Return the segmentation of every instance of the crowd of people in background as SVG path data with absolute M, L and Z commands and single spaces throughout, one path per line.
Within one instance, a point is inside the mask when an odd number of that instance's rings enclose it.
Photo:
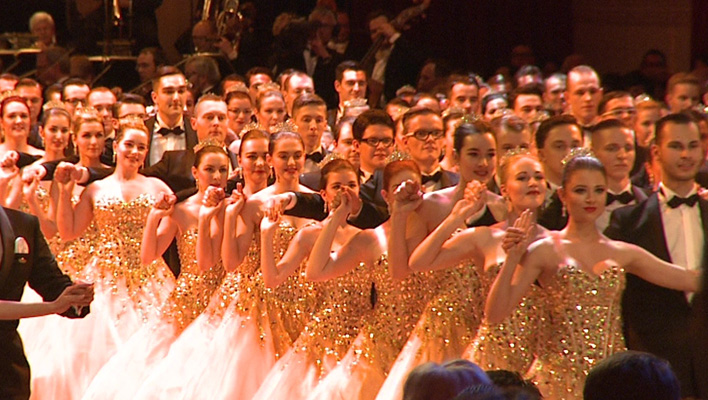
M 283 13 L 274 23 L 272 43 L 257 35 L 249 21 L 254 4 L 242 3 L 237 37 L 227 36 L 214 19 L 199 20 L 185 40 L 185 60 L 170 66 L 160 47 L 142 47 L 134 64 L 141 83 L 137 88 L 95 85 L 91 68 L 81 68 L 82 58 L 57 45 L 51 15 L 39 11 L 29 23 L 38 43 L 36 79 L 0 74 L 0 202 L 9 216 L 17 210 L 32 214 L 56 261 L 46 258 L 53 272 L 6 280 L 0 267 L 0 317 L 9 336 L 0 347 L 15 352 L 0 361 L 0 398 L 124 399 L 195 398 L 244 399 L 495 399 L 708 398 L 708 297 L 704 294 L 708 216 L 708 74 L 703 71 L 668 73 L 666 57 L 656 49 L 647 52 L 637 73 L 603 80 L 591 66 L 567 60 L 564 72 L 538 68 L 527 45 L 514 48 L 514 64 L 486 78 L 439 59 L 427 59 L 400 28 L 430 5 L 424 1 L 396 17 L 374 10 L 366 20 L 374 45 L 366 55 L 348 46 L 348 15 L 320 4 L 306 17 Z M 54 313 L 81 318 L 72 321 L 54 315 L 15 323 L 17 319 Z M 63 283 L 50 289 L 44 278 Z

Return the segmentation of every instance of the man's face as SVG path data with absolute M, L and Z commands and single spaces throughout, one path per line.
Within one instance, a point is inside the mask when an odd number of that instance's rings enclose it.
M 289 115 L 292 113 L 292 105 L 295 99 L 300 95 L 304 93 L 314 93 L 314 84 L 312 80 L 309 76 L 293 75 L 290 79 L 288 88 L 286 93 L 284 97 L 286 102 L 287 111 Z
M 55 32 L 55 28 L 53 24 L 47 21 L 41 21 L 36 23 L 31 32 L 33 35 L 37 36 L 38 41 L 47 45 L 51 44 L 53 40 Z
M 608 101 L 605 107 L 605 112 L 602 116 L 603 119 L 613 118 L 618 119 L 626 126 L 632 128 L 635 124 L 637 115 L 636 114 L 636 109 L 632 97 L 628 96 L 613 99 Z
M 199 74 L 197 70 L 196 66 L 194 62 L 190 62 L 185 65 L 185 76 L 187 80 L 191 85 L 193 90 L 197 93 L 201 93 L 206 88 L 208 84 L 206 76 Z
M 157 66 L 155 65 L 154 58 L 152 53 L 147 52 L 139 54 L 136 64 L 136 71 L 138 72 L 141 82 L 147 81 L 153 78 L 157 71 Z
M 593 73 L 574 73 L 568 74 L 568 82 L 566 94 L 566 99 L 570 106 L 571 114 L 576 117 L 581 124 L 585 124 L 592 123 L 597 116 L 599 103 L 603 94 L 597 75 Z
M 629 174 L 634 164 L 636 154 L 634 144 L 634 137 L 630 128 L 609 128 L 593 133 L 592 138 L 592 149 L 596 156 L 602 163 L 605 168 L 607 176 L 618 181 L 629 177 Z
M 86 85 L 69 85 L 64 88 L 63 97 L 63 101 L 68 112 L 73 116 L 76 108 L 85 106 L 87 103 L 87 98 L 90 91 L 89 87 Z
M 533 94 L 519 94 L 516 99 L 514 109 L 515 114 L 524 120 L 528 123 L 535 121 L 539 114 L 543 109 L 542 99 L 538 96 Z
M 565 105 L 565 100 L 564 93 L 566 90 L 565 84 L 560 78 L 548 78 L 545 84 L 545 90 L 543 96 L 544 102 L 549 109 L 559 112 L 563 110 Z
M 426 138 L 422 140 L 416 137 L 416 133 L 425 132 L 429 133 L 436 132 L 444 132 L 443 120 L 438 115 L 421 115 L 412 118 L 408 123 L 406 135 L 404 141 L 407 149 L 413 160 L 420 165 L 429 165 L 436 162 L 440 156 L 444 142 L 444 134 L 435 139 L 434 134 L 428 134 Z
M 507 101 L 503 98 L 496 98 L 486 103 L 486 107 L 484 111 L 484 118 L 486 121 L 490 121 L 494 118 L 498 116 L 502 115 L 503 111 L 508 107 Z
M 249 93 L 251 97 L 254 102 L 257 97 L 258 91 L 261 86 L 268 83 L 272 83 L 272 79 L 268 75 L 264 74 L 255 74 L 250 77 L 249 82 Z
M 377 169 L 381 169 L 385 166 L 387 157 L 391 154 L 393 147 L 392 143 L 393 139 L 393 130 L 384 125 L 370 125 L 365 130 L 363 134 L 361 143 L 355 142 L 355 148 L 359 149 L 361 168 L 368 172 L 372 173 Z M 378 139 L 379 143 L 374 146 L 366 142 L 369 139 Z M 379 140 L 392 141 L 387 145 Z
M 129 117 L 137 117 L 142 119 L 146 119 L 147 115 L 145 107 L 141 104 L 123 103 L 120 107 L 118 111 L 118 119 Z
M 518 147 L 524 149 L 529 150 L 531 146 L 531 135 L 529 129 L 524 129 L 520 132 L 502 128 L 499 131 L 496 136 L 497 144 L 498 161 L 501 161 L 502 156 L 509 151 Z
M 389 23 L 387 16 L 380 16 L 373 19 L 369 22 L 369 29 L 371 37 L 372 42 L 375 42 L 380 35 L 385 35 L 386 27 Z
M 304 107 L 299 108 L 293 117 L 294 121 L 298 128 L 298 132 L 303 140 L 306 153 L 310 153 L 319 148 L 322 135 L 327 127 L 326 110 L 326 106 L 309 105 Z
M 215 44 L 218 39 L 207 23 L 202 23 L 200 22 L 195 25 L 192 31 L 192 40 L 194 47 L 195 52 L 199 53 L 202 52 L 215 52 Z
M 346 101 L 359 98 L 364 98 L 367 86 L 366 75 L 364 71 L 347 70 L 343 72 L 341 83 L 340 81 L 335 81 L 334 86 L 339 95 L 339 102 L 342 107 Z
M 37 122 L 37 119 L 41 111 L 43 98 L 41 88 L 37 86 L 21 86 L 17 88 L 18 95 L 24 99 L 28 103 L 30 110 L 30 116 L 33 124 Z
M 450 93 L 450 107 L 455 107 L 463 109 L 468 114 L 476 113 L 478 107 L 479 93 L 478 87 L 475 85 L 469 85 L 462 83 L 458 83 L 453 86 Z
M 220 142 L 224 142 L 227 131 L 227 107 L 224 101 L 202 101 L 196 109 L 196 116 L 191 119 L 192 128 L 196 131 L 197 136 L 200 142 L 210 138 L 214 139 Z
M 350 123 L 347 123 L 341 126 L 339 134 L 339 138 L 336 143 L 336 147 L 334 148 L 334 152 L 342 155 L 358 169 L 360 164 L 359 149 L 353 145 L 353 138 L 352 127 Z
M 88 105 L 96 109 L 100 117 L 101 117 L 104 128 L 104 132 L 107 136 L 113 129 L 112 107 L 116 102 L 116 96 L 111 91 L 97 91 L 89 94 L 88 99 Z
M 667 93 L 666 100 L 670 110 L 673 113 L 681 112 L 693 108 L 698 104 L 700 97 L 699 98 L 700 92 L 698 86 L 690 83 L 679 83 L 674 86 L 670 93 Z
M 661 167 L 662 173 L 662 180 L 677 182 L 684 182 L 694 180 L 698 169 L 703 161 L 703 151 L 700 143 L 700 139 L 698 127 L 694 123 L 686 124 L 678 124 L 671 122 L 664 124 L 660 142 L 653 146 L 652 150 Z
M 417 87 L 418 91 L 425 92 L 431 91 L 434 87 L 436 82 L 435 73 L 435 63 L 430 62 L 425 64 L 421 70 L 419 78 L 417 83 Z
M 541 161 L 545 169 L 550 172 L 559 177 L 562 175 L 563 166 L 562 161 L 572 148 L 579 147 L 582 145 L 582 134 L 579 128 L 575 125 L 559 125 L 550 130 L 542 149 L 538 149 L 539 160 Z
M 152 92 L 153 101 L 157 108 L 158 113 L 169 118 L 178 118 L 184 111 L 187 93 L 187 85 L 185 77 L 179 73 L 175 75 L 168 75 L 161 77 L 156 91 Z

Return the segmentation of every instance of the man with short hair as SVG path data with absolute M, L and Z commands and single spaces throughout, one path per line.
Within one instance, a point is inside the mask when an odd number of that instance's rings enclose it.
M 206 93 L 215 93 L 219 90 L 218 85 L 221 79 L 218 64 L 212 58 L 204 56 L 192 56 L 187 61 L 185 65 L 185 77 L 191 85 L 191 88 L 197 98 Z
M 148 153 L 145 162 L 146 167 L 158 163 L 165 151 L 192 149 L 197 143 L 197 136 L 190 124 L 184 120 L 184 109 L 187 91 L 187 83 L 184 75 L 174 67 L 164 67 L 160 72 L 160 76 L 153 80 L 152 99 L 156 109 L 156 115 L 150 118 L 145 122 L 149 132 Z
M 605 94 L 599 104 L 598 109 L 601 120 L 610 119 L 617 119 L 630 128 L 634 127 L 636 119 L 636 110 L 633 98 L 629 92 L 621 91 L 613 91 Z
M 314 94 L 315 90 L 313 81 L 311 77 L 301 71 L 294 71 L 284 82 L 283 87 L 281 90 L 285 99 L 287 115 L 292 116 L 292 109 L 293 103 L 297 97 L 305 93 Z
M 159 67 L 163 66 L 167 63 L 165 57 L 161 49 L 156 47 L 149 47 L 141 50 L 136 61 L 136 71 L 137 71 L 141 82 L 148 82 L 155 78 Z
M 272 81 L 272 75 L 269 69 L 264 67 L 253 67 L 247 71 L 245 77 L 247 81 L 248 85 L 249 94 L 251 97 L 253 103 L 255 104 L 259 88 L 264 84 L 271 83 Z
M 447 95 L 449 102 L 449 108 L 457 108 L 461 109 L 467 114 L 475 114 L 478 112 L 479 104 L 479 87 L 477 81 L 467 76 L 458 75 L 454 75 L 449 78 Z
M 85 107 L 87 103 L 87 98 L 90 91 L 89 85 L 84 81 L 78 78 L 71 78 L 66 80 L 63 86 L 62 93 L 62 99 L 66 108 L 69 113 L 73 118 L 76 108 Z
M 115 126 L 113 116 L 113 107 L 116 102 L 116 96 L 106 87 L 99 87 L 93 89 L 88 96 L 88 105 L 96 110 L 102 121 L 104 132 L 105 142 L 103 154 L 107 155 L 110 154 L 111 158 L 103 161 L 108 161 L 108 165 L 116 165 L 112 158 L 113 153 L 112 148 L 112 144 L 115 137 Z
M 564 111 L 566 106 L 565 101 L 564 94 L 566 90 L 566 82 L 567 78 L 565 74 L 559 73 L 555 73 L 548 77 L 544 82 L 544 91 L 543 95 L 544 107 L 550 116 L 561 115 Z
M 293 107 L 293 113 L 292 120 L 297 127 L 298 133 L 304 141 L 306 158 L 303 173 L 319 171 L 319 164 L 329 152 L 324 147 L 321 142 L 322 136 L 327 127 L 326 116 L 326 104 L 319 96 L 312 94 L 304 94 L 296 98 Z
M 682 71 L 671 76 L 667 83 L 666 94 L 665 101 L 669 108 L 670 112 L 675 113 L 681 112 L 697 106 L 700 100 L 700 94 L 701 88 L 700 83 L 697 78 L 690 74 Z
M 656 140 L 651 149 L 661 168 L 661 182 L 658 190 L 636 205 L 614 210 L 605 234 L 611 239 L 620 240 L 640 246 L 661 260 L 675 264 L 688 270 L 705 273 L 708 252 L 706 248 L 706 228 L 708 224 L 708 202 L 699 196 L 695 176 L 704 158 L 698 126 L 690 116 L 683 114 L 668 114 L 656 123 Z M 694 359 L 695 347 L 705 345 L 696 341 L 692 331 L 692 322 L 696 317 L 696 310 L 692 307 L 692 294 L 657 286 L 632 274 L 626 274 L 626 285 L 622 300 L 622 312 L 626 342 L 629 349 L 647 351 L 669 361 L 681 384 L 681 396 L 701 398 L 703 394 L 696 392 Z
M 37 81 L 27 78 L 19 80 L 15 88 L 15 89 L 20 97 L 22 97 L 28 104 L 30 111 L 30 118 L 31 126 L 28 140 L 28 144 L 41 149 L 44 148 L 43 140 L 39 134 L 39 129 L 38 118 L 42 110 L 43 97 L 42 96 L 42 87 Z
M 562 183 L 563 165 L 562 161 L 569 153 L 571 149 L 582 146 L 583 140 L 582 131 L 575 118 L 569 115 L 561 115 L 549 119 L 542 122 L 536 132 L 535 139 L 538 157 L 542 165 L 547 186 L 545 208 L 538 218 L 538 223 L 548 229 L 555 230 L 564 229 L 567 218 L 562 210 L 563 206 L 557 192 Z
M 456 185 L 459 181 L 459 175 L 442 169 L 439 162 L 444 143 L 445 131 L 442 117 L 428 108 L 414 107 L 403 115 L 404 137 L 404 143 L 412 159 L 420 168 L 422 175 L 422 188 L 426 193 Z
M 10 91 L 14 90 L 17 84 L 19 79 L 17 75 L 9 73 L 2 73 L 0 76 L 0 92 Z
M 595 125 L 592 129 L 592 151 L 605 168 L 607 183 L 607 195 L 605 211 L 596 219 L 596 225 L 600 231 L 604 231 L 609 223 L 611 212 L 621 207 L 635 204 L 646 199 L 647 195 L 643 190 L 633 185 L 630 180 L 630 172 L 634 164 L 635 156 L 635 141 L 633 131 L 618 119 L 606 119 Z
M 589 132 L 588 128 L 597 122 L 598 118 L 598 107 L 603 95 L 603 90 L 600 83 L 600 79 L 594 69 L 586 65 L 581 65 L 569 70 L 567 78 L 567 86 L 565 94 L 565 98 L 569 106 L 569 112 L 577 121 L 584 131 L 584 137 L 589 139 Z M 585 142 L 589 144 L 589 140 Z
M 529 124 L 536 122 L 540 114 L 543 110 L 543 104 L 542 97 L 543 91 L 541 87 L 536 84 L 530 84 L 518 87 L 511 92 L 510 99 L 510 105 L 515 114 L 521 118 Z
M 366 73 L 355 61 L 344 61 L 338 65 L 335 71 L 336 77 L 334 83 L 334 88 L 338 95 L 338 103 L 337 108 L 328 111 L 328 124 L 332 127 L 336 126 L 339 121 L 344 115 L 346 103 L 354 99 L 364 99 L 366 94 L 367 84 L 367 78 Z

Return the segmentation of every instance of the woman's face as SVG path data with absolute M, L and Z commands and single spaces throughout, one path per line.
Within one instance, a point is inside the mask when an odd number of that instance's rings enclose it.
M 329 209 L 334 209 L 339 201 L 339 195 L 346 186 L 350 189 L 358 196 L 359 192 L 359 183 L 357 174 L 351 170 L 346 169 L 332 172 L 327 176 L 327 183 L 325 189 L 321 193 L 323 199 L 327 202 Z
M 465 181 L 476 180 L 486 184 L 492 177 L 496 168 L 496 143 L 491 133 L 485 134 L 477 134 L 467 135 L 464 139 L 460 153 L 458 155 L 459 171 Z
M 570 217 L 579 222 L 590 222 L 594 221 L 604 212 L 606 197 L 606 180 L 604 175 L 600 171 L 585 169 L 580 169 L 571 173 L 563 187 L 559 193 Z
M 127 128 L 122 137 L 118 143 L 114 143 L 114 151 L 116 154 L 116 164 L 131 168 L 139 169 L 143 164 L 147 153 L 148 143 L 147 134 L 139 129 L 133 129 Z
M 104 150 L 105 140 L 103 125 L 99 122 L 88 122 L 80 125 L 75 139 L 76 145 L 80 155 L 88 158 L 92 160 L 99 159 Z
M 250 122 L 253 114 L 253 109 L 250 100 L 241 98 L 232 98 L 228 105 L 228 126 L 231 131 L 238 135 L 246 124 Z
M 68 117 L 64 115 L 53 115 L 47 119 L 43 127 L 40 128 L 40 133 L 43 138 L 46 150 L 54 152 L 62 153 L 68 144 L 70 135 L 70 122 Z
M 268 157 L 268 140 L 264 138 L 259 138 L 245 141 L 241 143 L 240 148 L 239 165 L 241 166 L 243 177 L 246 182 L 252 182 L 257 185 L 262 184 L 267 181 L 270 167 Z
M 228 166 L 229 160 L 226 154 L 218 153 L 207 153 L 201 158 L 200 163 L 197 167 L 193 167 L 192 172 L 198 183 L 198 190 L 203 192 L 210 186 L 225 188 L 228 176 Z
M 298 178 L 304 167 L 305 161 L 305 157 L 303 145 L 299 140 L 292 138 L 285 138 L 279 140 L 276 144 L 271 158 L 271 162 L 274 168 L 277 179 L 291 180 Z
M 273 95 L 267 97 L 262 100 L 257 116 L 258 121 L 262 126 L 268 130 L 278 124 L 284 122 L 285 116 L 285 103 L 279 96 Z
M 11 138 L 16 141 L 26 141 L 29 136 L 30 126 L 30 113 L 28 107 L 22 103 L 17 101 L 11 101 L 5 105 L 3 110 L 2 121 L 3 132 L 6 138 Z
M 506 182 L 502 182 L 501 190 L 511 203 L 514 210 L 520 213 L 527 209 L 534 211 L 538 209 L 544 202 L 546 193 L 546 183 L 540 162 L 530 157 L 523 156 L 513 159 L 508 167 Z

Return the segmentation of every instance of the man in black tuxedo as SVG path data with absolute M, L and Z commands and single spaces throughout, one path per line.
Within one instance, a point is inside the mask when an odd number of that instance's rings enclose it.
M 335 75 L 334 88 L 338 95 L 338 104 L 336 108 L 328 110 L 327 117 L 327 121 L 330 127 L 334 128 L 344 116 L 345 108 L 345 103 L 355 99 L 365 99 L 367 88 L 367 78 L 366 71 L 353 61 L 344 61 L 337 66 L 335 70 Z
M 0 230 L 2 255 L 0 255 L 0 299 L 10 301 L 20 301 L 26 283 L 46 301 L 53 301 L 68 287 L 73 286 L 70 278 L 61 272 L 43 237 L 36 217 L 17 211 L 0 207 Z M 30 374 L 29 365 L 24 354 L 22 342 L 17 332 L 18 320 L 0 321 L 0 399 L 28 399 L 30 395 Z M 71 318 L 80 318 L 88 314 L 89 310 L 87 306 L 78 313 L 72 308 L 61 315 Z M 85 285 L 85 303 L 89 305 L 93 297 L 93 290 L 91 286 Z
M 413 107 L 402 116 L 404 135 L 404 144 L 412 159 L 420 168 L 422 175 L 422 188 L 426 193 L 456 185 L 459 181 L 459 174 L 442 169 L 439 162 L 444 143 L 445 133 L 442 116 L 430 109 L 423 107 Z
M 659 190 L 637 205 L 621 208 L 613 212 L 606 234 L 610 238 L 639 245 L 659 258 L 692 270 L 705 270 L 707 261 L 706 240 L 705 232 L 708 227 L 708 202 L 698 196 L 695 175 L 703 159 L 698 127 L 692 117 L 682 114 L 669 114 L 656 123 L 656 143 L 651 149 L 662 168 L 662 179 Z M 694 354 L 699 343 L 691 330 L 691 324 L 696 312 L 691 304 L 692 294 L 667 289 L 654 285 L 631 274 L 627 274 L 627 281 L 622 300 L 622 308 L 626 342 L 630 349 L 650 352 L 668 360 L 681 383 L 683 397 L 705 397 L 708 393 L 698 393 L 695 381 L 696 372 Z
M 159 76 L 153 80 L 153 86 L 152 99 L 157 111 L 156 115 L 146 120 L 146 125 L 150 134 L 148 140 L 148 153 L 144 165 L 148 167 L 158 162 L 165 151 L 192 149 L 197 143 L 197 136 L 189 123 L 183 119 L 187 93 L 187 83 L 184 75 L 177 69 L 173 67 L 162 67 Z
M 293 104 L 292 113 L 292 120 L 297 127 L 297 132 L 303 140 L 306 157 L 304 169 L 304 173 L 314 172 L 320 170 L 319 164 L 329 152 L 321 143 L 322 136 L 327 127 L 326 114 L 327 111 L 326 104 L 322 98 L 314 94 L 304 93 L 296 98 Z

